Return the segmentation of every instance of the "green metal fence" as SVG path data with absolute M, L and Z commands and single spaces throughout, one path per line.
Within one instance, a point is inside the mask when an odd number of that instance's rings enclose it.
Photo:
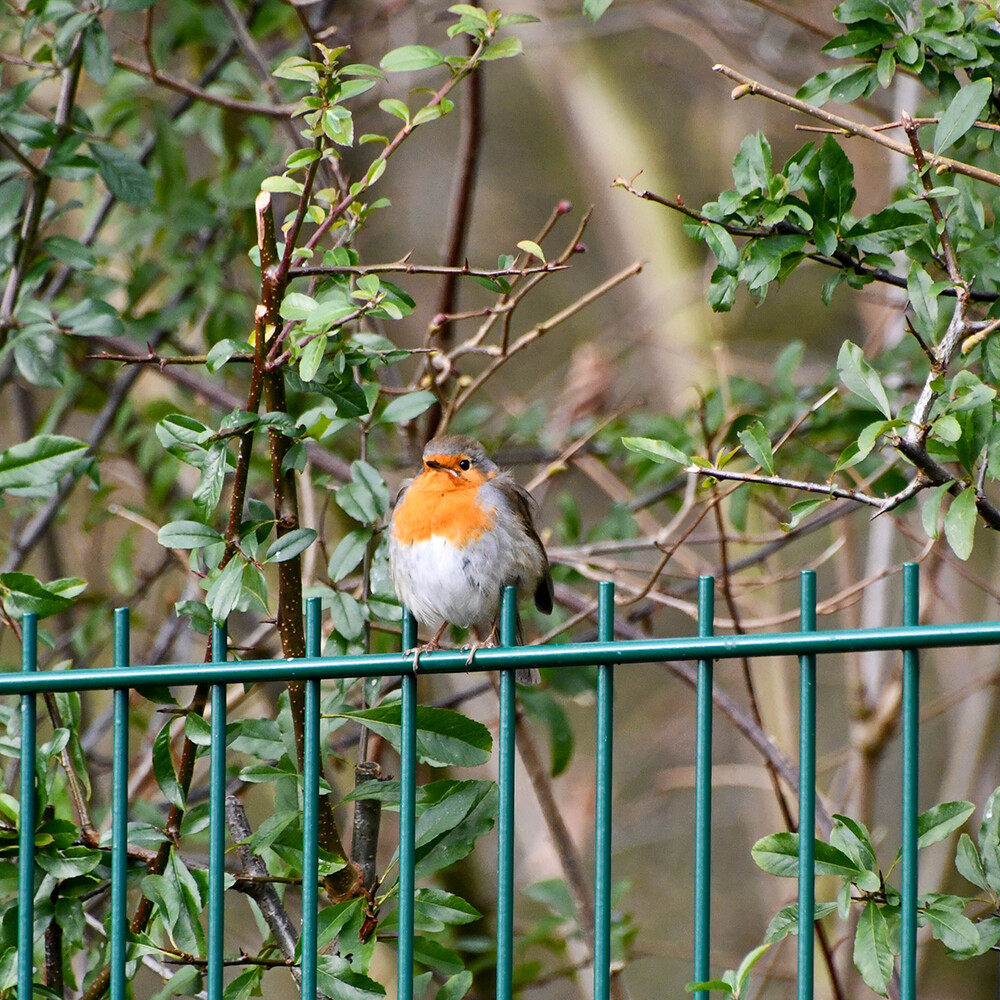
M 594 980 L 594 1000 L 609 1000 L 610 986 L 613 711 L 615 667 L 678 659 L 697 662 L 693 978 L 708 980 L 711 918 L 713 665 L 715 661 L 751 657 L 796 656 L 800 665 L 800 810 L 798 998 L 813 997 L 813 952 L 816 677 L 818 657 L 850 652 L 900 650 L 903 657 L 901 838 L 902 850 L 900 998 L 916 1000 L 919 651 L 923 649 L 1000 644 L 1000 622 L 918 626 L 918 572 L 912 563 L 903 572 L 904 608 L 901 626 L 877 629 L 816 631 L 816 579 L 811 571 L 802 572 L 800 632 L 714 636 L 714 580 L 701 577 L 697 636 L 613 642 L 613 592 L 611 584 L 599 585 L 598 642 L 512 648 L 516 611 L 511 591 L 505 595 L 500 648 L 478 652 L 471 670 L 499 670 L 500 705 L 497 744 L 500 790 L 497 896 L 497 997 L 512 996 L 513 948 L 515 693 L 514 670 L 520 667 L 572 668 L 597 665 Z M 398 941 L 398 1000 L 413 1000 L 415 794 L 416 790 L 416 679 L 412 657 L 401 655 L 320 657 L 320 606 L 314 598 L 307 605 L 307 654 L 303 659 L 227 662 L 225 630 L 213 632 L 213 663 L 132 666 L 129 662 L 129 618 L 126 609 L 115 612 L 114 662 L 111 668 L 41 672 L 36 669 L 37 626 L 33 614 L 24 615 L 21 672 L 0 675 L 0 696 L 20 696 L 21 730 L 18 950 L 18 997 L 32 997 L 33 970 L 36 695 L 50 692 L 113 689 L 112 837 L 110 951 L 112 1000 L 126 996 L 126 870 L 128 801 L 128 691 L 146 686 L 209 684 L 211 688 L 209 891 L 206 988 L 209 1000 L 221 1000 L 223 988 L 226 685 L 271 681 L 305 681 L 305 706 L 301 996 L 316 996 L 318 853 L 316 832 L 320 777 L 319 685 L 322 678 L 399 675 L 402 713 Z M 465 672 L 470 668 L 465 651 L 444 651 L 420 656 L 421 673 Z M 414 621 L 404 616 L 403 649 L 416 644 Z

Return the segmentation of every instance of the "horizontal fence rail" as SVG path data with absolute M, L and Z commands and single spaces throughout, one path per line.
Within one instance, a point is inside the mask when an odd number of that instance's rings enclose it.
M 919 649 L 1000 644 L 1000 622 L 918 626 L 918 567 L 904 566 L 904 624 L 889 628 L 817 631 L 815 574 L 808 570 L 801 575 L 800 632 L 714 636 L 714 585 L 710 576 L 700 579 L 697 636 L 613 642 L 613 588 L 600 584 L 597 642 L 514 648 L 516 606 L 512 589 L 504 596 L 500 648 L 478 650 L 471 665 L 466 651 L 422 653 L 417 670 L 423 675 L 500 669 L 497 756 L 499 775 L 496 990 L 502 1000 L 513 995 L 514 788 L 516 668 L 597 666 L 593 963 L 595 1000 L 611 997 L 611 872 L 614 667 L 673 660 L 696 660 L 695 858 L 693 972 L 696 981 L 709 980 L 712 765 L 713 668 L 717 660 L 788 655 L 799 659 L 800 683 L 798 998 L 813 997 L 813 846 L 816 794 L 816 676 L 820 657 L 850 652 L 900 650 L 903 655 L 902 745 L 902 935 L 898 990 L 902 1000 L 915 1000 L 916 864 L 919 745 Z M 209 879 L 206 989 L 209 1000 L 221 1000 L 223 988 L 226 685 L 288 680 L 305 681 L 305 742 L 302 767 L 303 885 L 299 978 L 301 996 L 315 998 L 318 885 L 317 819 L 321 767 L 319 685 L 323 678 L 401 676 L 398 946 L 398 999 L 413 1000 L 417 690 L 413 655 L 321 656 L 320 600 L 307 601 L 307 656 L 296 660 L 228 661 L 225 629 L 214 628 L 211 664 L 130 665 L 128 612 L 116 611 L 113 667 L 82 670 L 37 671 L 35 616 L 24 616 L 21 671 L 0 675 L 0 695 L 21 696 L 21 749 L 18 911 L 18 996 L 27 1000 L 33 992 L 33 931 L 35 724 L 37 694 L 104 689 L 113 690 L 113 744 L 111 834 L 110 997 L 125 1000 L 127 953 L 126 867 L 128 843 L 128 691 L 149 686 L 210 685 L 211 714 Z M 404 614 L 403 649 L 416 645 L 415 622 Z

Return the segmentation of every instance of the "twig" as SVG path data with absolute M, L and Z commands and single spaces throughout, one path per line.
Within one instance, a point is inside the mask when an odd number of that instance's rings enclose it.
M 847 136 L 859 136 L 909 158 L 913 158 L 913 151 L 908 145 L 889 138 L 874 128 L 822 109 L 759 82 L 723 64 L 716 64 L 712 69 L 740 84 L 732 92 L 733 101 L 749 95 L 761 96 L 832 126 Z M 926 161 L 938 173 L 951 173 L 960 174 L 1000 187 L 1000 174 L 933 153 Z
M 212 92 L 187 81 L 127 57 L 116 54 L 112 57 L 115 64 L 120 68 L 140 75 L 158 85 L 191 98 L 199 102 L 215 106 L 238 113 L 289 120 L 298 106 L 294 104 L 282 104 L 276 105 L 247 101 Z
M 289 962 L 294 962 L 298 936 L 274 886 L 268 881 L 269 873 L 265 862 L 252 851 L 248 845 L 252 830 L 240 800 L 234 796 L 227 795 L 225 801 L 226 822 L 244 874 L 251 876 L 251 880 L 237 882 L 235 887 L 256 902 L 281 952 Z M 298 966 L 292 965 L 289 969 L 298 987 L 302 975 Z

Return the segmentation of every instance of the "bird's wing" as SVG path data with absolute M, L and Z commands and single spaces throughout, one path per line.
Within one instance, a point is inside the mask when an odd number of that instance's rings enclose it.
M 536 545 L 541 555 L 544 569 L 534 593 L 534 602 L 539 611 L 545 614 L 551 613 L 554 605 L 554 590 L 546 552 L 543 544 L 534 526 L 534 516 L 538 509 L 537 503 L 529 492 L 511 477 L 511 496 L 516 506 L 516 511 L 528 536 Z

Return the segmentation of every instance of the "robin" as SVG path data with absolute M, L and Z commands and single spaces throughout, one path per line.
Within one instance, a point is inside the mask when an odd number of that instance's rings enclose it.
M 477 440 L 461 435 L 446 435 L 431 440 L 424 448 L 421 473 L 402 485 L 393 508 L 389 527 L 388 550 L 391 573 L 397 596 L 423 626 L 438 629 L 431 640 L 417 651 L 437 649 L 447 624 L 474 629 L 478 640 L 471 649 L 494 645 L 503 590 L 508 584 L 532 593 L 536 607 L 546 615 L 553 610 L 553 586 L 546 554 L 533 524 L 535 501 L 510 473 L 500 469 Z M 516 680 L 521 683 L 537 683 L 535 670 L 517 670 Z

